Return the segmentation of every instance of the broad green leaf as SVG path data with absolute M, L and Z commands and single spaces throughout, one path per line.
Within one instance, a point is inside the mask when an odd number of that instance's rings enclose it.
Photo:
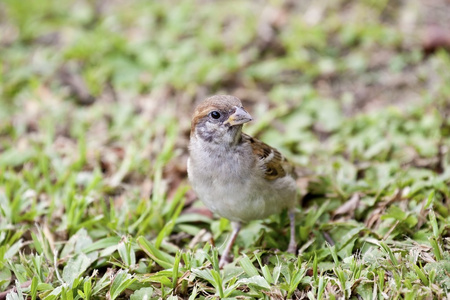
M 150 300 L 154 290 L 152 287 L 148 287 L 146 288 L 142 288 L 138 290 L 137 290 L 130 296 L 130 300 Z
M 85 272 L 90 265 L 91 264 L 91 260 L 83 253 L 79 253 L 68 261 L 66 265 L 63 270 L 62 277 L 65 282 L 70 286 L 71 286 L 73 282 Z

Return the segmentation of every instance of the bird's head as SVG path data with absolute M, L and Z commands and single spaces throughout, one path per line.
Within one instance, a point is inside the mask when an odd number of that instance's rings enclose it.
M 243 124 L 252 120 L 251 115 L 244 109 L 240 100 L 234 96 L 224 95 L 217 95 L 208 98 L 198 105 L 193 116 L 191 126 L 191 138 L 203 139 L 204 142 L 228 145 L 238 142 Z

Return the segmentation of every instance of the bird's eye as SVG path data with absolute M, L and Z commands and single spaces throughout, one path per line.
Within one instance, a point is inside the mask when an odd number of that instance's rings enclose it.
M 221 115 L 218 111 L 212 111 L 210 114 L 213 119 L 219 119 Z

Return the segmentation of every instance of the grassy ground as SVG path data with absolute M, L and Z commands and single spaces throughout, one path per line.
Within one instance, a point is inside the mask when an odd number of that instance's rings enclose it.
M 0 299 L 125 299 L 212 299 L 216 298 L 267 299 L 445 299 L 450 292 L 450 211 L 449 168 L 450 55 L 440 37 L 450 23 L 445 3 L 438 1 L 232 1 L 143 1 L 98 1 L 4 0 L 0 4 Z M 288 241 L 288 217 L 283 215 L 251 223 L 243 229 L 234 249 L 235 261 L 220 271 L 217 258 L 230 231 L 229 221 L 212 216 L 190 190 L 186 177 L 187 147 L 191 112 L 198 101 L 216 92 L 238 95 L 255 118 L 244 130 L 278 148 L 298 166 L 300 194 L 297 217 L 299 256 L 284 254 Z

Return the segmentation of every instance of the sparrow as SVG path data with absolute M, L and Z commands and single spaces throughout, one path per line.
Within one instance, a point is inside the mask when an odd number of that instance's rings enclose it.
M 273 214 L 278 214 L 287 209 L 289 213 L 290 223 L 290 240 L 288 252 L 295 253 L 296 249 L 295 234 L 295 216 L 294 212 L 297 190 L 293 166 L 274 148 L 242 132 L 243 124 L 252 121 L 251 115 L 246 111 L 238 98 L 228 95 L 216 95 L 206 99 L 197 106 L 194 112 L 191 124 L 189 151 L 189 157 L 187 165 L 189 181 L 198 198 L 214 213 L 231 221 L 233 229 L 230 239 L 223 252 L 219 263 L 220 269 L 229 262 L 229 254 L 243 224 L 256 219 L 263 219 Z

